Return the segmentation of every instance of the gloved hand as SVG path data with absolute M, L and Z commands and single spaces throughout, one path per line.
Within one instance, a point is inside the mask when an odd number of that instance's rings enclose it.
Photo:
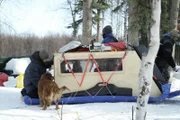
M 177 68 L 175 67 L 173 68 L 172 68 L 174 72 L 177 72 Z

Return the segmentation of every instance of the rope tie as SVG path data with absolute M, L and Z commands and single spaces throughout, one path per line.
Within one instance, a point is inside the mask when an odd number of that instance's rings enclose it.
M 104 86 L 106 86 L 107 89 L 112 96 L 113 96 L 112 92 L 110 90 L 107 86 L 108 83 L 111 79 L 115 72 L 122 63 L 122 60 L 125 59 L 127 52 L 126 50 L 123 56 L 115 68 L 115 69 L 107 80 L 106 83 L 101 72 L 94 57 L 92 53 L 91 52 L 86 63 L 85 70 L 83 72 L 83 76 L 82 74 L 81 80 L 82 81 L 78 82 L 75 75 L 68 62 L 64 55 L 64 54 L 63 52 L 62 56 L 69 69 L 71 73 L 75 79 L 79 87 L 82 87 L 83 82 L 86 74 L 89 63 L 91 58 L 92 58 L 93 61 L 95 65 L 99 75 L 102 81 L 103 85 L 103 87 L 99 89 L 99 91 L 93 96 L 97 96 L 100 91 L 101 91 Z M 83 90 L 90 96 L 92 96 L 87 90 Z M 75 97 L 77 95 L 77 91 L 74 96 L 72 97 Z

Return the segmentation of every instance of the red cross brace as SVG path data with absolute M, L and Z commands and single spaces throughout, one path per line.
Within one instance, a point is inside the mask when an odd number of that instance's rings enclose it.
M 99 69 L 96 61 L 93 55 L 91 53 L 89 56 L 86 64 L 85 69 L 81 78 L 81 81 L 80 82 L 76 80 L 76 81 L 79 86 L 80 87 L 81 87 L 85 77 L 88 66 L 91 58 L 92 58 L 93 61 L 97 69 L 99 75 L 102 81 L 104 86 L 106 86 L 111 79 L 113 75 L 118 68 L 122 63 L 122 61 L 125 57 L 126 55 L 126 51 L 122 58 L 117 65 L 115 69 L 110 76 L 107 81 L 105 81 L 100 70 Z M 63 58 L 69 69 L 75 79 L 76 79 L 76 77 L 67 60 L 63 54 Z

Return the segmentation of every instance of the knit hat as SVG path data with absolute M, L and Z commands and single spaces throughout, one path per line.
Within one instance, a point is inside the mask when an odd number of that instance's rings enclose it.
M 180 34 L 179 30 L 175 29 L 173 29 L 170 33 L 170 35 L 174 38 L 180 38 Z
M 42 60 L 46 59 L 50 58 L 49 57 L 48 53 L 44 50 L 43 50 L 39 52 L 39 56 Z
M 107 34 L 112 33 L 112 27 L 109 25 L 108 25 L 104 27 L 102 32 L 104 33 L 102 34 Z

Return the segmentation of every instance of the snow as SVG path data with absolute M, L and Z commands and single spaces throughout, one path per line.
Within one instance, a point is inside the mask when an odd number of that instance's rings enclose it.
M 8 79 L 8 81 L 3 83 L 4 86 L 7 87 L 15 87 L 16 85 L 16 78 L 12 76 L 9 76 Z
M 60 110 L 55 110 L 55 105 L 50 106 L 47 110 L 43 110 L 37 105 L 25 105 L 21 96 L 20 91 L 22 89 L 16 88 L 14 88 L 0 87 L 0 116 L 0 120 L 19 120 L 23 119 L 30 120 L 61 120 L 61 109 L 62 109 L 62 119 L 65 120 L 119 120 L 131 120 L 132 108 L 133 105 L 135 109 L 136 103 L 134 102 L 128 102 L 106 103 L 97 103 L 77 104 L 70 105 L 64 104 L 63 106 L 63 110 L 61 105 L 58 106 L 60 106 Z M 164 101 L 164 102 L 156 104 L 149 104 L 148 107 L 147 120 L 180 120 L 180 108 L 179 110 L 180 102 L 180 97 L 176 97 L 176 98 Z
M 16 74 L 14 75 L 19 74 L 20 74 L 24 73 L 26 68 L 30 62 L 30 59 L 28 58 L 14 58 L 9 61 L 8 62 L 6 65 L 5 70 L 13 70 L 13 74 Z
M 21 89 L 22 88 L 15 88 L 15 78 L 9 77 L 9 86 L 5 87 L 0 87 L 0 120 L 19 120 L 23 119 L 28 120 L 61 120 L 61 111 L 62 113 L 62 120 L 132 120 L 132 108 L 133 106 L 135 112 L 136 103 L 134 102 L 128 102 L 106 103 L 97 103 L 77 104 L 69 104 L 59 105 L 61 109 L 57 110 L 55 110 L 55 105 L 51 105 L 46 111 L 42 110 L 42 108 L 37 105 L 26 105 L 23 101 L 23 99 L 20 93 Z M 172 99 L 168 99 L 162 102 L 153 104 L 148 104 L 148 107 L 147 120 L 180 120 L 180 108 L 179 110 L 180 102 L 180 97 L 176 97 Z M 172 87 L 171 91 L 174 91 L 180 89 L 180 80 L 175 78 L 171 78 Z

